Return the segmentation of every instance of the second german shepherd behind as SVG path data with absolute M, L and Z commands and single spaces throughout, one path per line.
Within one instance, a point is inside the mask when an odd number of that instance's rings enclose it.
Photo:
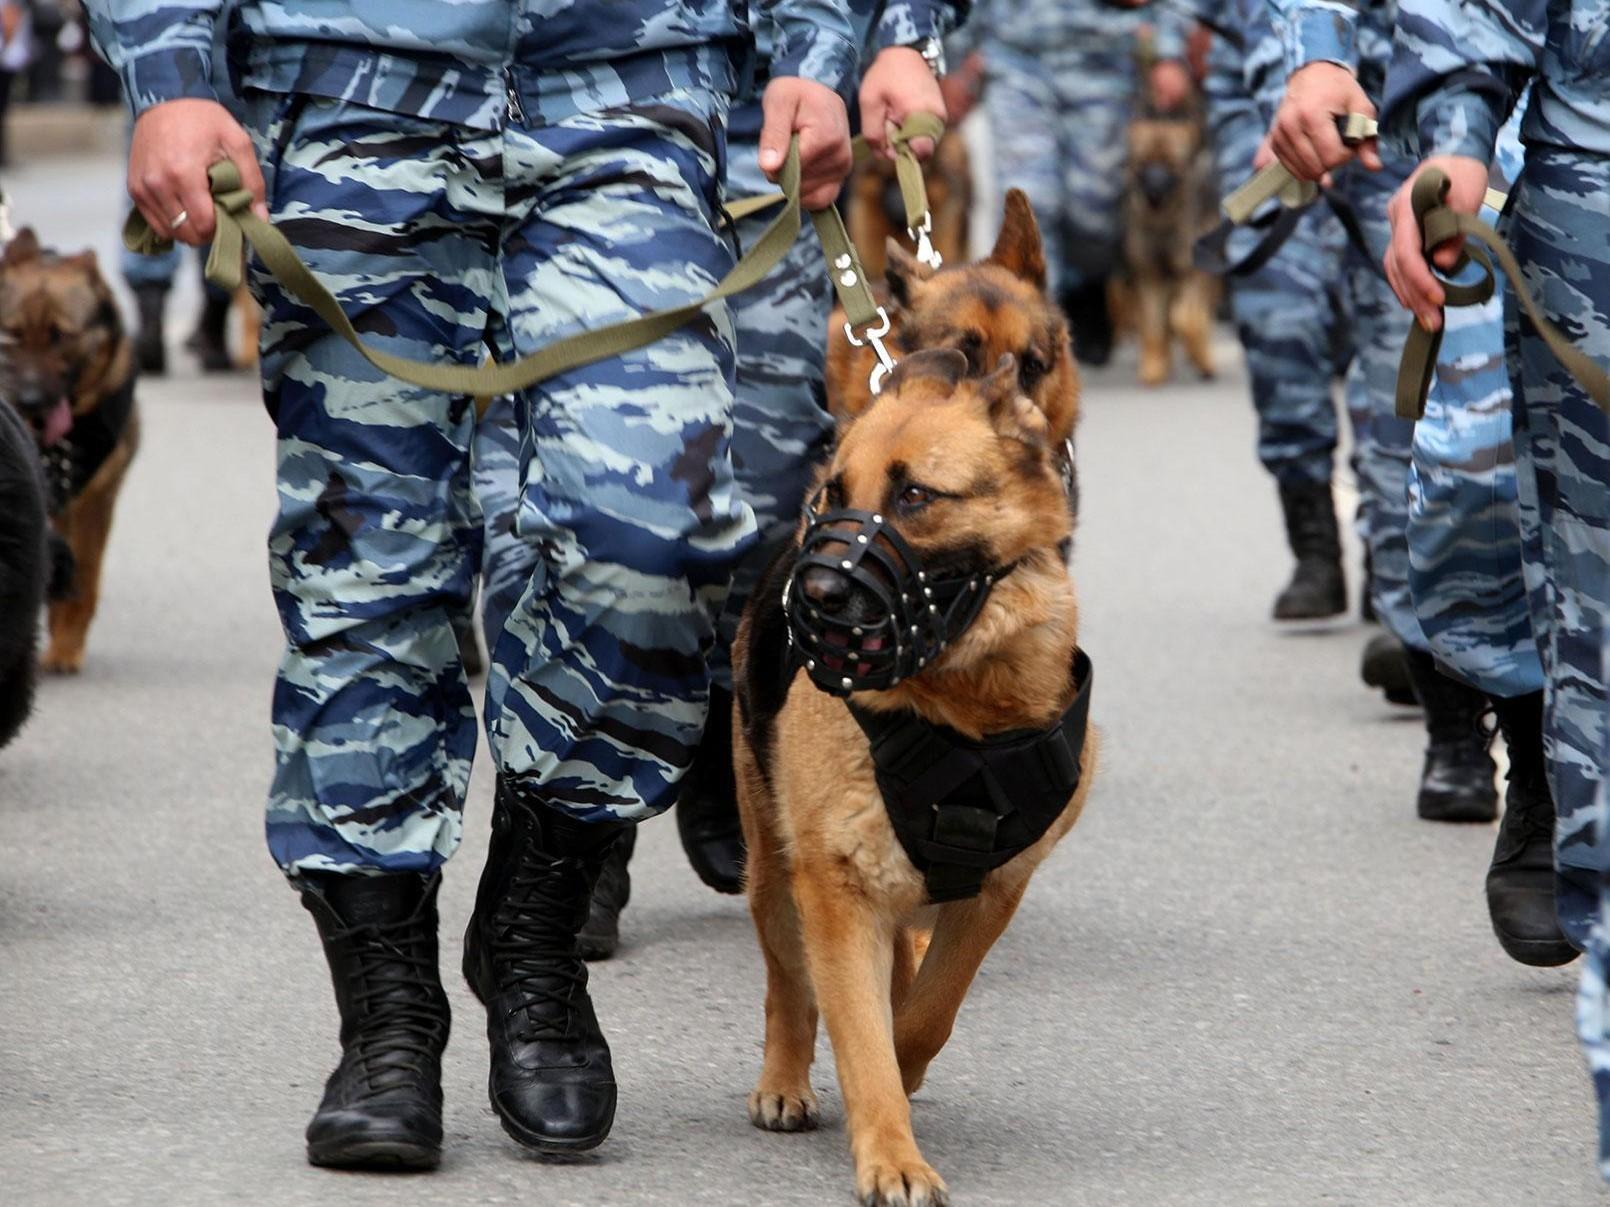
M 1080 815 L 1094 766 L 1094 743 L 1082 740 L 1063 755 L 1069 785 L 1008 855 L 958 896 L 935 891 L 934 870 L 918 871 L 905 829 L 897 833 L 869 732 L 911 721 L 970 750 L 987 749 L 1004 734 L 1058 734 L 1087 695 L 1088 667 L 1076 669 L 1077 606 L 1062 551 L 1072 527 L 1060 458 L 1075 417 L 1070 404 L 1050 416 L 1028 396 L 1011 354 L 987 377 L 969 376 L 968 356 L 958 350 L 927 350 L 906 355 L 876 400 L 844 424 L 812 506 L 824 511 L 801 535 L 822 560 L 795 547 L 779 557 L 750 604 L 735 647 L 735 761 L 747 856 L 747 890 L 767 968 L 765 1055 L 748 1113 L 757 1127 L 790 1132 L 814 1127 L 819 1109 L 809 1080 L 819 1011 L 825 1017 L 837 1064 L 861 1200 L 882 1207 L 934 1207 L 947 1201 L 946 1186 L 915 1145 L 908 1101 L 946 1040 L 975 973 L 1014 913 L 1033 872 Z M 847 635 L 828 633 L 812 659 L 796 655 L 795 617 L 824 615 Z M 905 620 L 888 621 L 919 596 L 912 636 L 943 618 L 946 641 L 901 653 Z M 880 690 L 847 690 L 892 658 L 895 678 Z M 1016 797 L 998 820 L 1002 832 L 1033 810 Z M 861 548 L 873 569 L 859 578 L 837 576 L 835 566 L 849 567 Z M 917 844 L 938 862 L 949 847 Z

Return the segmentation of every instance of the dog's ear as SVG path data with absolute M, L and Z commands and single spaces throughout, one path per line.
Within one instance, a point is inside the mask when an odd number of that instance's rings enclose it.
M 918 260 L 891 236 L 886 241 L 886 261 L 885 276 L 893 297 L 899 306 L 910 309 L 914 295 L 922 282 L 931 277 L 934 269 Z
M 1041 235 L 1032 209 L 1025 194 L 1020 189 L 1012 188 L 1006 193 L 1004 221 L 996 243 L 989 257 L 990 261 L 1004 268 L 1043 291 L 1046 286 L 1046 266 Z
M 23 263 L 39 259 L 42 253 L 40 244 L 32 227 L 23 227 L 5 247 L 4 254 L 0 259 L 0 268 Z
M 967 373 L 968 365 L 966 356 L 957 349 L 924 349 L 900 359 L 884 386 L 885 392 L 895 393 L 918 381 L 930 382 L 939 385 L 947 396 L 954 392 Z
M 978 382 L 977 388 L 987 407 L 992 425 L 1000 435 L 1039 445 L 1046 444 L 1049 434 L 1049 424 L 1045 415 L 1035 403 L 1021 391 L 1016 358 L 1009 353 L 1002 356 L 993 371 Z

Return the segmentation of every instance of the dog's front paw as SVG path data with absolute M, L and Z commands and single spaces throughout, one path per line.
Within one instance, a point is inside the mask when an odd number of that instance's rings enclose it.
M 48 673 L 64 675 L 74 675 L 81 671 L 84 659 L 83 650 L 67 651 L 51 645 L 40 659 L 39 665 L 42 670 Z
M 942 1178 L 916 1153 L 911 1158 L 904 1160 L 869 1159 L 858 1164 L 856 1189 L 863 1207 L 946 1207 L 949 1202 L 948 1190 Z
M 749 1118 L 755 1126 L 766 1130 L 780 1132 L 796 1132 L 816 1129 L 819 1122 L 819 1106 L 813 1091 L 807 1085 L 800 1090 L 780 1091 L 758 1088 L 748 1097 Z

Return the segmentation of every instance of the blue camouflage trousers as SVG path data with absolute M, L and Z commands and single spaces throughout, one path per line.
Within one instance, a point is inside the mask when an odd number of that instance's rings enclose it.
M 1544 747 L 1556 808 L 1557 906 L 1569 938 L 1586 948 L 1578 1006 L 1578 1026 L 1600 1103 L 1600 1168 L 1610 1178 L 1610 997 L 1606 984 L 1610 961 L 1610 865 L 1604 773 L 1610 754 L 1610 689 L 1610 424 L 1608 418 L 1558 364 L 1516 305 L 1507 306 L 1506 351 L 1514 392 L 1514 431 L 1526 580 L 1537 642 L 1545 677 Z M 1610 369 L 1610 217 L 1602 203 L 1610 184 L 1610 158 L 1533 145 L 1512 198 L 1504 232 L 1545 315 L 1602 367 Z
M 264 308 L 262 367 L 266 403 L 276 423 L 279 511 L 269 539 L 271 581 L 287 642 L 272 702 L 276 761 L 266 820 L 270 850 L 284 871 L 433 871 L 457 848 L 477 723 L 454 639 L 482 562 L 482 517 L 471 486 L 472 401 L 407 386 L 382 375 L 259 272 L 254 280 Z M 489 133 L 318 98 L 254 97 L 251 118 L 275 220 L 370 342 L 396 354 L 461 364 L 520 356 L 563 336 L 683 302 L 706 291 L 732 266 L 731 246 L 714 229 L 724 157 L 722 98 L 683 90 L 647 101 Z M 485 702 L 489 744 L 502 776 L 583 818 L 643 819 L 669 806 L 704 725 L 712 607 L 755 527 L 733 484 L 728 454 L 734 352 L 729 314 L 720 305 L 653 346 L 555 376 L 510 403 L 519 444 L 514 533 L 536 552 L 493 645 Z
M 1284 244 L 1266 264 L 1244 276 L 1226 278 L 1232 315 L 1245 356 L 1258 423 L 1256 455 L 1272 476 L 1283 486 L 1331 482 L 1338 437 L 1337 407 L 1332 388 L 1337 335 L 1345 326 L 1346 299 L 1339 287 L 1346 240 L 1339 223 L 1325 205 L 1312 206 Z M 1243 83 L 1238 51 L 1223 38 L 1214 40 L 1204 92 L 1219 195 L 1227 193 L 1252 175 L 1254 158 L 1269 123 Z M 1258 237 L 1251 232 L 1236 232 L 1229 247 L 1232 259 L 1248 253 Z
M 1118 259 L 1127 129 L 1139 86 L 1133 46 L 1127 38 L 1083 48 L 1032 55 L 1019 49 L 991 43 L 983 49 L 988 76 L 985 100 L 998 179 L 1025 192 L 1040 223 L 1051 291 L 1054 295 L 1107 277 Z
M 758 285 L 731 302 L 737 349 L 731 449 L 732 467 L 740 495 L 753 512 L 763 544 L 754 551 L 763 555 L 766 543 L 794 529 L 813 472 L 831 448 L 834 426 L 825 404 L 824 359 L 832 292 L 814 227 L 807 223 L 783 262 Z M 482 613 L 488 647 L 493 647 L 537 553 L 515 531 L 514 519 L 518 494 L 518 434 L 510 401 L 500 399 L 483 420 L 475 444 L 475 492 L 485 515 L 485 564 Z M 717 639 L 710 655 L 711 677 L 720 686 L 731 689 L 730 649 L 743 608 L 764 568 L 753 554 L 739 563 L 717 618 Z M 735 134 L 728 147 L 726 197 L 738 198 L 775 191 L 758 166 L 758 107 L 733 112 L 734 131 L 756 131 L 754 139 Z M 775 215 L 768 211 L 739 220 L 734 229 L 741 249 L 749 248 Z

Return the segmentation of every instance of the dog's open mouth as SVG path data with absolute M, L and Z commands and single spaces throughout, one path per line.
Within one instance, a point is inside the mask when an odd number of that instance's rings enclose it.
M 884 638 L 880 635 L 860 638 L 856 652 L 873 653 L 880 651 L 884 646 Z M 829 630 L 823 634 L 824 643 L 849 650 L 850 637 L 841 631 Z M 845 665 L 844 658 L 823 653 L 822 658 L 823 665 L 836 672 L 843 673 Z M 854 672 L 855 676 L 868 676 L 873 668 L 868 662 L 859 661 Z

